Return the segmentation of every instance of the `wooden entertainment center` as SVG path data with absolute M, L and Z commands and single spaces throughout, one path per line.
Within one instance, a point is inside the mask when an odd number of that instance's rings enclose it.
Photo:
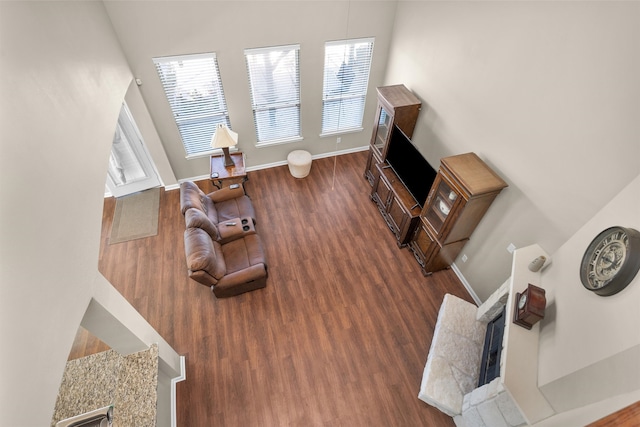
M 399 247 L 409 246 L 425 275 L 450 267 L 495 198 L 507 184 L 474 153 L 469 153 L 442 158 L 437 173 L 424 161 L 424 182 L 419 183 L 423 190 L 430 189 L 425 200 L 417 200 L 388 160 L 390 146 L 412 137 L 422 103 L 403 84 L 377 88 L 378 103 L 367 163 L 364 176 L 372 187 L 371 197 L 396 239 Z M 416 185 L 414 176 L 411 187 L 417 195 Z M 392 134 L 401 129 L 402 139 Z M 406 177 L 408 171 L 400 171 Z
M 417 223 L 421 209 L 409 191 L 386 161 L 387 153 L 394 125 L 398 126 L 407 137 L 411 139 L 421 106 L 420 100 L 403 85 L 396 85 L 377 88 L 378 102 L 365 175 L 372 188 L 371 198 L 376 204 L 387 224 L 396 237 L 400 247 L 407 245 Z

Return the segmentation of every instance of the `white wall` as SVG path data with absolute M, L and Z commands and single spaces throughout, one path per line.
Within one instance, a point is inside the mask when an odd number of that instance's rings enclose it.
M 98 2 L 4 2 L 0 3 L 0 47 L 1 51 L 0 108 L 1 157 L 0 165 L 0 341 L 2 348 L 0 355 L 0 424 L 10 426 L 44 426 L 50 423 L 61 378 L 77 329 L 92 297 L 125 312 L 125 330 L 133 325 L 144 331 L 143 339 L 158 339 L 143 320 L 103 278 L 97 270 L 107 162 L 119 111 L 132 76 L 102 4 Z
M 403 83 L 424 101 L 413 141 L 435 168 L 443 156 L 474 151 L 511 185 L 497 199 L 463 251 L 470 259 L 464 264 L 458 259 L 455 263 L 483 301 L 508 277 L 511 255 L 505 250 L 510 242 L 521 248 L 536 242 L 551 254 L 640 172 L 640 119 L 640 88 L 637 77 L 640 73 L 640 2 L 398 2 L 385 84 Z
M 206 175 L 209 170 L 208 157 L 186 160 L 181 140 L 152 59 L 156 57 L 195 53 L 216 52 L 233 130 L 239 133 L 239 148 L 245 152 L 247 165 L 251 167 L 284 161 L 288 153 L 295 149 L 306 149 L 315 155 L 334 151 L 368 146 L 375 110 L 375 87 L 382 84 L 396 3 L 389 1 L 194 1 L 147 1 L 143 2 L 105 2 L 105 6 L 135 76 L 142 80 L 141 92 L 155 124 L 176 177 L 182 179 Z M 302 142 L 259 148 L 255 147 L 255 135 L 244 53 L 245 48 L 283 45 L 300 43 Z M 337 146 L 335 137 L 320 138 L 324 52 L 324 41 L 375 36 L 374 55 L 370 77 L 369 92 L 363 123 L 365 129 L 361 132 L 343 135 L 341 144 Z
M 582 257 L 593 238 L 605 229 L 615 225 L 640 229 L 640 175 L 552 255 L 553 263 L 542 275 L 542 286 L 547 292 L 547 310 L 550 314 L 541 322 L 540 335 L 538 380 L 540 388 L 556 411 L 561 412 L 625 393 L 636 391 L 640 392 L 640 370 L 638 366 L 640 359 L 640 274 L 622 291 L 610 297 L 599 296 L 583 287 L 578 274 Z

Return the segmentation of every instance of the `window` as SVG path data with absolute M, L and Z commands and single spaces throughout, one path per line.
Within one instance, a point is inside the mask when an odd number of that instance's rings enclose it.
M 231 129 L 216 57 L 214 53 L 158 58 L 153 59 L 170 105 L 186 151 L 187 158 L 209 153 L 213 150 L 210 145 L 217 124 L 223 123 Z
M 284 46 L 254 49 L 246 49 L 245 52 L 257 140 L 258 144 L 270 143 L 297 140 L 301 138 L 300 119 L 300 90 L 299 67 L 299 45 Z
M 325 43 L 325 56 L 323 94 L 322 135 L 324 135 L 361 129 L 366 97 L 369 75 L 374 43 L 373 38 L 336 41 Z

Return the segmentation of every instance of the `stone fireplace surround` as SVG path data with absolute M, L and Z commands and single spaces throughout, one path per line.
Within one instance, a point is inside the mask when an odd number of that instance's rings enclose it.
M 511 277 L 478 307 L 452 295 L 447 294 L 442 303 L 427 360 L 418 397 L 422 400 L 453 417 L 457 427 L 517 427 L 529 425 L 553 414 L 552 409 L 537 387 L 538 323 L 530 331 L 511 323 L 514 293 L 524 290 L 528 283 L 540 285 L 540 272 L 533 273 L 527 268 L 530 261 L 541 255 L 547 256 L 547 266 L 552 260 L 537 244 L 514 251 Z M 500 376 L 487 384 L 477 387 L 484 340 L 487 323 L 500 314 L 505 306 L 505 329 L 500 360 Z

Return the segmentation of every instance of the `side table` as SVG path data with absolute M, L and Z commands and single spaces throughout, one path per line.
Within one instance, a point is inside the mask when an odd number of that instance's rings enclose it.
M 229 154 L 235 164 L 234 166 L 226 167 L 224 165 L 224 157 L 222 154 L 210 156 L 210 179 L 213 185 L 220 189 L 220 188 L 236 183 L 244 183 L 248 179 L 245 167 L 244 156 L 243 152 L 237 152 Z

